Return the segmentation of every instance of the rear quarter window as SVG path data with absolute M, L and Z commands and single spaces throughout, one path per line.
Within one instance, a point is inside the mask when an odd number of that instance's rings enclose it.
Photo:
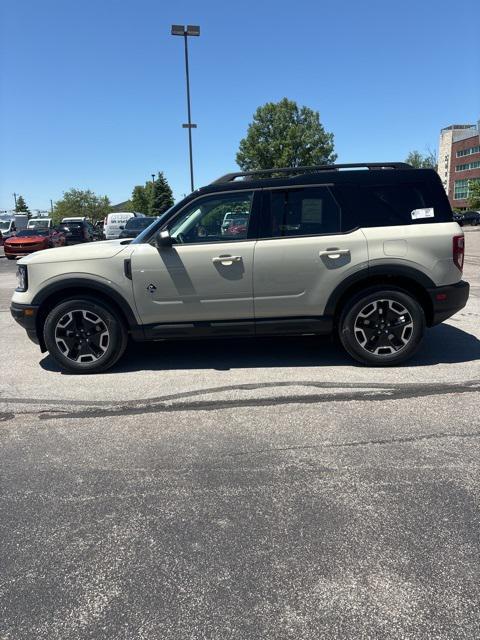
M 439 222 L 452 222 L 452 212 L 445 193 L 440 184 L 426 183 L 355 185 L 336 185 L 333 190 L 342 210 L 342 231 L 349 231 L 356 228 L 438 223 Z

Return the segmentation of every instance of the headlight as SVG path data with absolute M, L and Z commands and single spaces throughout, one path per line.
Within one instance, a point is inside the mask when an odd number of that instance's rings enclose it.
M 17 270 L 17 283 L 16 292 L 23 292 L 27 291 L 28 287 L 28 282 L 27 265 L 18 265 Z

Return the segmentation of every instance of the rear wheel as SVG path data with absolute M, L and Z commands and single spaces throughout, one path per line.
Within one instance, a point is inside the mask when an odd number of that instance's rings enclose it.
M 44 327 L 44 337 L 46 346 L 50 354 L 61 368 L 73 373 L 97 373 L 106 370 L 115 364 L 122 355 L 127 345 L 127 332 L 122 321 L 114 310 L 94 299 L 85 298 L 67 300 L 54 308 L 47 316 Z
M 359 362 L 375 366 L 394 366 L 410 358 L 416 351 L 422 339 L 425 327 L 425 318 L 423 310 L 417 300 L 408 293 L 399 289 L 379 287 L 362 292 L 347 303 L 341 316 L 339 326 L 339 333 L 342 344 L 348 353 Z
M 5 254 L 6 258 L 9 260 L 15 260 L 15 256 L 13 256 Z

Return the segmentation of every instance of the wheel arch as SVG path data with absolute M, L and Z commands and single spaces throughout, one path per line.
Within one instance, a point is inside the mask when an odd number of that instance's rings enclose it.
M 36 332 L 41 351 L 46 351 L 43 333 L 43 327 L 48 313 L 59 303 L 67 299 L 78 296 L 89 296 L 107 304 L 116 312 L 128 331 L 138 330 L 138 323 L 130 303 L 117 291 L 107 285 L 95 281 L 82 278 L 73 278 L 53 283 L 38 292 L 32 301 L 33 306 L 37 304 L 39 308 L 36 319 Z
M 426 289 L 437 286 L 429 277 L 413 268 L 392 265 L 387 268 L 379 267 L 368 268 L 359 272 L 348 278 L 332 292 L 327 302 L 325 314 L 333 317 L 336 326 L 341 312 L 348 299 L 365 289 L 379 285 L 399 287 L 416 298 L 422 307 L 425 314 L 427 327 L 432 325 L 434 312 L 432 301 Z

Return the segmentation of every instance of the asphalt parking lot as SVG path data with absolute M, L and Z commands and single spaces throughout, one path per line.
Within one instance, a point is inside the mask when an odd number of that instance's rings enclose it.
M 0 257 L 0 438 L 0 568 L 0 640 L 238 639 L 475 639 L 480 637 L 480 274 L 480 229 L 467 229 L 465 278 L 473 285 L 468 306 L 444 324 L 428 331 L 422 350 L 406 366 L 384 370 L 358 366 L 328 340 L 312 338 L 133 345 L 115 369 L 98 376 L 73 376 L 61 374 L 53 361 L 32 344 L 10 317 L 9 306 L 16 265 Z

